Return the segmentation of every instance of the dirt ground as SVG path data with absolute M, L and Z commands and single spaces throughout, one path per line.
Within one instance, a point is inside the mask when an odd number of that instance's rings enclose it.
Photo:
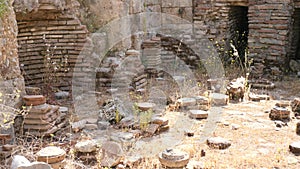
M 149 160 L 140 165 L 141 168 L 159 168 L 159 163 L 157 159 L 157 153 L 168 147 L 177 148 L 189 152 L 191 156 L 191 161 L 200 162 L 204 168 L 227 169 L 258 169 L 271 169 L 275 168 L 286 169 L 296 169 L 300 168 L 300 156 L 295 155 L 289 151 L 289 143 L 300 141 L 300 136 L 295 133 L 297 120 L 292 112 L 291 119 L 287 124 L 287 126 L 277 127 L 274 121 L 269 118 L 269 111 L 274 107 L 277 102 L 285 100 L 289 101 L 296 97 L 300 97 L 300 78 L 285 77 L 284 81 L 276 82 L 276 88 L 272 90 L 261 90 L 255 92 L 268 94 L 272 97 L 270 101 L 251 102 L 247 101 L 236 103 L 230 103 L 229 105 L 221 107 L 212 107 L 210 111 L 215 113 L 215 119 L 197 120 L 189 119 L 186 113 L 172 112 L 167 112 L 165 117 L 169 119 L 170 123 L 170 129 L 168 133 L 162 134 L 146 141 L 143 146 L 136 143 L 137 148 L 129 154 L 149 156 Z M 219 136 L 230 140 L 232 144 L 228 149 L 222 150 L 217 150 L 209 148 L 205 142 L 205 138 L 212 136 Z M 193 137 L 184 136 L 185 130 L 191 130 L 196 133 Z M 212 126 L 206 136 L 202 133 L 206 131 L 206 123 L 211 123 Z M 205 156 L 201 156 L 201 152 L 205 151 Z M 188 164 L 187 168 L 191 167 Z

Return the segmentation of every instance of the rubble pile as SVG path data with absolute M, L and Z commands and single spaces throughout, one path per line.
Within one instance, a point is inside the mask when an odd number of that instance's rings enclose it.
M 245 92 L 246 79 L 244 77 L 240 77 L 240 78 L 235 79 L 230 82 L 226 88 L 228 90 L 226 91 L 229 96 L 229 99 L 232 100 L 239 100 L 243 101 L 244 96 Z

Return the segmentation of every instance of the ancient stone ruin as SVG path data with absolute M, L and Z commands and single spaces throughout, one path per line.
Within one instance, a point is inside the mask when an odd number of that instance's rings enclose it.
M 154 0 L 93 0 L 2 0 L 0 4 L 0 138 L 0 167 L 13 168 L 77 168 L 81 167 L 148 168 L 174 167 L 199 168 L 253 167 L 284 168 L 298 168 L 299 164 L 300 104 L 298 83 L 300 75 L 300 0 Z

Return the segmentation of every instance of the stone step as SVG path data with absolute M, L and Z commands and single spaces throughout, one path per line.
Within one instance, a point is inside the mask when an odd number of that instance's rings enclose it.
M 26 106 L 32 106 L 41 105 L 46 103 L 46 98 L 42 95 L 27 95 L 23 96 L 23 101 L 25 102 Z

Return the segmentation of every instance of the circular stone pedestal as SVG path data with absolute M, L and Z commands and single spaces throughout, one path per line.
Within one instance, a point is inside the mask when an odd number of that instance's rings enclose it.
M 175 149 L 166 149 L 166 150 L 160 153 L 159 156 L 159 160 L 161 163 L 163 165 L 167 167 L 176 168 L 178 168 L 186 166 L 188 164 L 189 160 L 190 157 L 188 153 Z
M 229 100 L 229 96 L 224 94 L 218 93 L 212 93 L 211 96 L 212 104 L 216 106 L 224 106 L 228 104 Z
M 49 146 L 42 149 L 38 152 L 37 153 L 37 161 L 44 162 L 45 162 L 51 165 L 52 167 L 52 168 L 56 169 L 57 166 L 62 167 L 63 164 L 64 166 L 64 161 L 66 153 L 66 152 L 58 147 L 53 146 Z

